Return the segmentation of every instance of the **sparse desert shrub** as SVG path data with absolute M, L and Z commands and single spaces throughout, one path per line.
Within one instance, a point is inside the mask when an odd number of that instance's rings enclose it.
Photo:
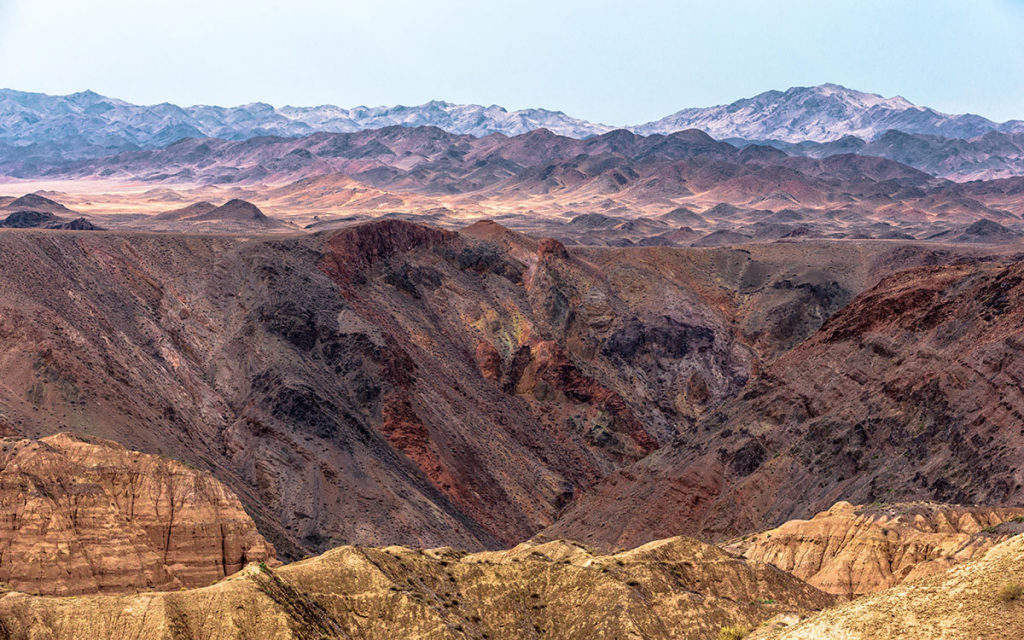
M 717 636 L 717 640 L 741 640 L 751 632 L 751 628 L 741 625 L 730 625 L 720 628 Z
M 1024 594 L 1024 587 L 1016 583 L 1006 583 L 1000 590 L 998 594 L 999 600 L 1003 602 L 1013 602 L 1019 600 Z

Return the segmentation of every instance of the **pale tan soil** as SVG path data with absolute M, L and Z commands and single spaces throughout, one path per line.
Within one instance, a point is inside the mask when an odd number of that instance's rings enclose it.
M 804 614 L 830 604 L 832 597 L 768 565 L 738 560 L 715 548 L 690 539 L 673 538 L 614 555 L 596 554 L 572 543 L 553 542 L 537 546 L 522 545 L 508 551 L 464 555 L 448 549 L 417 551 L 395 546 L 381 549 L 345 547 L 274 570 L 252 565 L 242 573 L 207 588 L 170 593 L 70 598 L 42 598 L 13 593 L 0 597 L 0 617 L 6 637 L 45 640 L 118 637 L 142 640 L 198 638 L 303 638 L 414 639 L 475 638 L 508 639 L 549 637 L 570 640 L 613 639 L 712 639 L 721 627 L 732 624 L 751 626 L 782 613 Z
M 725 546 L 746 558 L 768 562 L 830 593 L 850 597 L 878 592 L 897 584 L 945 571 L 951 567 L 982 555 L 995 545 L 1024 530 L 1024 508 L 964 507 L 931 503 L 907 503 L 855 506 L 841 502 L 808 520 L 790 521 L 777 528 L 738 539 Z
M 888 590 L 828 609 L 792 627 L 775 629 L 769 624 L 750 636 L 749 640 L 871 640 L 894 638 L 910 640 L 1016 640 L 1024 627 L 1024 598 L 1006 599 L 1002 594 L 1008 585 L 1024 586 L 1024 535 L 1017 535 L 995 547 L 979 558 L 922 580 L 898 585 Z

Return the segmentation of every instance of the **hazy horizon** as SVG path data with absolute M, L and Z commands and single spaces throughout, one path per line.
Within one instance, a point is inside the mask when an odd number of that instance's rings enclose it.
M 615 126 L 637 125 L 686 108 L 725 104 L 769 90 L 832 83 L 888 97 L 900 95 L 914 103 L 949 113 L 975 113 L 997 121 L 1024 118 L 1024 3 L 1019 0 L 989 0 L 969 4 L 952 1 L 889 3 L 876 1 L 827 3 L 794 0 L 769 6 L 747 1 L 722 2 L 712 7 L 661 0 L 646 0 L 625 6 L 608 2 L 521 2 L 516 4 L 378 2 L 309 2 L 290 8 L 269 0 L 203 2 L 158 0 L 142 5 L 124 0 L 92 2 L 0 0 L 0 87 L 59 95 L 87 90 L 136 103 L 212 104 L 230 106 L 254 102 L 300 106 L 420 105 L 433 99 L 456 103 L 497 104 L 511 110 L 534 107 L 562 111 L 574 117 Z

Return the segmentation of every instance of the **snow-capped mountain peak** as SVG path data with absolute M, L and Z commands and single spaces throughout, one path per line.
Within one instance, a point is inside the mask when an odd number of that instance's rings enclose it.
M 339 133 L 391 126 L 435 126 L 453 133 L 481 136 L 493 133 L 516 135 L 543 127 L 561 135 L 581 138 L 609 131 L 611 127 L 570 117 L 561 112 L 539 109 L 509 111 L 498 105 L 455 104 L 437 99 L 418 106 L 369 107 L 363 106 L 348 109 L 332 105 L 309 107 L 288 106 L 280 108 L 261 102 L 226 108 L 208 105 L 181 107 L 167 103 L 146 106 L 136 105 L 88 91 L 62 96 L 56 96 L 0 89 L 0 143 L 20 147 L 28 145 L 49 145 L 59 147 L 65 157 L 83 157 L 100 153 L 162 146 L 174 141 L 165 138 L 175 132 L 180 135 L 213 137 L 238 140 L 260 135 L 301 136 L 318 131 Z
M 22 160 L 36 158 L 47 161 L 93 157 L 129 150 L 162 147 L 186 137 L 210 137 L 237 140 L 270 135 L 294 137 L 320 132 L 340 133 L 391 126 L 434 126 L 452 133 L 479 136 L 497 133 L 513 136 L 542 128 L 563 136 L 583 138 L 612 131 L 613 127 L 571 117 L 562 112 L 536 108 L 510 111 L 499 105 L 456 104 L 437 99 L 418 106 L 386 106 L 345 108 L 333 105 L 279 107 L 260 102 L 233 107 L 202 105 L 183 107 L 168 103 L 140 106 L 89 91 L 57 96 L 0 89 L 0 154 Z M 852 135 L 870 141 L 890 130 L 955 138 L 971 138 L 993 131 L 1008 133 L 1024 131 L 1024 123 L 1017 121 L 998 124 L 977 115 L 949 115 L 913 104 L 902 97 L 885 97 L 832 84 L 794 88 L 783 91 L 769 91 L 722 106 L 685 109 L 660 120 L 627 129 L 640 134 L 668 134 L 687 129 L 701 129 L 715 138 L 826 142 Z
M 976 115 L 950 115 L 915 105 L 901 96 L 887 98 L 880 95 L 853 90 L 836 84 L 824 84 L 810 87 L 793 87 L 785 91 L 770 91 L 726 105 L 685 109 L 660 120 L 635 127 L 634 132 L 647 135 L 655 133 L 665 134 L 688 128 L 700 129 L 717 138 L 741 138 L 749 140 L 776 140 L 788 142 L 810 141 L 825 142 L 852 135 L 869 141 L 891 129 L 912 133 L 936 135 L 954 138 L 970 138 L 992 130 L 1015 131 L 1021 128 L 1020 122 L 998 124 Z

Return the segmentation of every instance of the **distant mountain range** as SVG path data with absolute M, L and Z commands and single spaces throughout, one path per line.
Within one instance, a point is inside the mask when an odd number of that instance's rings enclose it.
M 685 109 L 660 120 L 635 127 L 634 131 L 642 134 L 667 133 L 689 128 L 698 128 L 717 138 L 741 138 L 749 140 L 776 140 L 786 142 L 826 142 L 850 136 L 871 140 L 891 129 L 908 133 L 967 139 L 993 131 L 1008 133 L 1024 133 L 1024 121 L 1016 120 L 999 124 L 974 114 L 948 115 L 930 108 L 917 106 L 901 97 L 885 98 L 879 95 L 852 90 L 835 84 L 824 84 L 813 87 L 796 87 L 783 91 L 770 91 L 726 105 L 704 108 Z
M 162 213 L 160 220 L 201 220 L 213 204 L 182 206 L 190 201 L 172 193 L 180 185 L 204 190 L 202 199 L 257 198 L 273 215 L 307 215 L 300 224 L 334 223 L 343 211 L 345 217 L 402 213 L 453 225 L 467 217 L 493 216 L 508 225 L 528 225 L 536 233 L 543 219 L 558 221 L 541 233 L 576 244 L 627 242 L 655 244 L 698 243 L 702 246 L 791 237 L 937 238 L 958 242 L 1006 242 L 1018 240 L 1024 178 L 959 184 L 937 178 L 895 160 L 841 152 L 821 158 L 794 156 L 767 145 L 734 146 L 696 130 L 644 137 L 621 129 L 581 140 L 538 129 L 515 137 L 456 135 L 435 127 L 392 127 L 349 133 L 318 133 L 300 138 L 263 137 L 242 141 L 188 138 L 162 149 L 129 152 L 75 163 L 45 175 L 49 180 L 105 179 L 154 185 L 144 196 L 148 202 L 174 202 L 176 211 Z M 215 216 L 246 223 L 260 217 L 236 204 L 230 217 L 221 212 Z M 983 217 L 992 225 L 966 229 Z M 100 227 L 118 222 L 97 218 Z
M 279 108 L 260 102 L 237 107 L 156 105 L 140 106 L 89 91 L 63 96 L 0 90 L 0 169 L 11 175 L 29 175 L 49 170 L 54 164 L 139 150 L 163 148 L 185 138 L 214 138 L 238 141 L 263 136 L 301 137 L 320 132 L 341 133 L 399 125 L 404 127 L 433 126 L 455 134 L 479 137 L 495 134 L 514 136 L 544 128 L 558 135 L 581 139 L 613 131 L 613 127 L 573 118 L 561 112 L 539 109 L 509 111 L 499 106 L 460 105 L 437 101 L 415 106 L 341 108 L 333 105 Z M 889 98 L 829 84 L 764 93 L 723 106 L 686 109 L 657 121 L 625 128 L 641 135 L 668 134 L 694 128 L 741 146 L 748 142 L 767 142 L 791 154 L 824 157 L 836 152 L 878 155 L 903 162 L 936 175 L 960 179 L 1004 177 L 1024 173 L 1024 121 L 994 122 L 977 115 L 949 115 L 914 105 L 902 97 Z
M 789 154 L 820 158 L 847 153 L 888 158 L 911 166 L 927 173 L 960 181 L 996 179 L 1024 175 L 1024 133 L 1007 133 L 992 131 L 970 139 L 947 138 L 933 135 L 908 133 L 892 129 L 869 141 L 853 136 L 827 142 L 809 142 L 790 143 L 774 140 L 760 142 L 782 150 Z M 728 141 L 741 147 L 748 143 L 741 139 L 728 139 Z
M 73 159 L 106 155 L 120 151 L 159 148 L 185 138 L 216 138 L 238 141 L 260 136 L 302 137 L 317 132 L 343 133 L 399 125 L 408 127 L 434 126 L 453 133 L 483 136 L 494 133 L 516 135 L 545 127 L 558 135 L 582 138 L 610 131 L 610 127 L 572 118 L 563 113 L 541 109 L 509 111 L 499 106 L 460 105 L 436 101 L 413 107 L 359 107 L 348 109 L 330 105 L 314 107 L 274 107 L 263 102 L 234 107 L 202 106 L 182 107 L 167 103 L 141 106 L 88 91 L 62 96 L 0 90 L 0 145 L 10 148 L 20 147 L 25 154 Z

